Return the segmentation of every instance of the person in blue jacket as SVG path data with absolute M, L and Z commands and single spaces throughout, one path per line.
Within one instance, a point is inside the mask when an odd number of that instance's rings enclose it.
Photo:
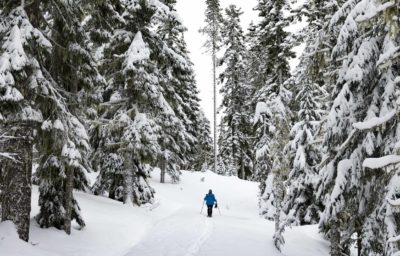
M 208 195 L 207 193 L 204 199 L 204 200 L 207 206 L 207 209 L 208 217 L 212 217 L 212 210 L 215 202 L 216 208 L 217 206 L 217 201 L 211 189 L 210 188 Z

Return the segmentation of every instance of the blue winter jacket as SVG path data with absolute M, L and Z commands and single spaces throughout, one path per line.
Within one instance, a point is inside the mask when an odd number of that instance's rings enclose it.
M 205 202 L 206 200 L 206 205 L 212 205 L 216 202 L 217 202 L 216 198 L 215 198 L 214 194 L 210 193 L 212 194 L 208 193 L 208 195 L 207 193 L 204 199 Z

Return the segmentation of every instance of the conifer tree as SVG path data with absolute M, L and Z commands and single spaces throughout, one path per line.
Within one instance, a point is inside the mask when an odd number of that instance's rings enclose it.
M 80 214 L 80 208 L 73 195 L 73 189 L 87 190 L 88 186 L 87 173 L 91 171 L 91 166 L 89 160 L 89 139 L 84 125 L 85 114 L 88 104 L 88 93 L 94 86 L 102 83 L 102 79 L 97 70 L 96 65 L 86 45 L 88 40 L 82 25 L 84 14 L 81 9 L 86 7 L 77 1 L 66 3 L 62 1 L 50 1 L 38 6 L 38 16 L 47 31 L 53 31 L 47 35 L 53 44 L 51 54 L 46 61 L 48 72 L 52 78 L 52 82 L 58 85 L 60 93 L 68 107 L 56 112 L 51 106 L 42 113 L 47 120 L 42 124 L 40 134 L 43 139 L 38 145 L 38 150 L 42 154 L 37 172 L 40 188 L 40 196 L 39 200 L 40 212 L 36 218 L 41 227 L 50 227 L 63 228 L 69 235 L 71 231 L 71 222 L 74 218 L 81 227 L 86 226 Z M 40 12 L 41 8 L 49 11 L 45 14 Z
M 0 199 L 1 221 L 11 220 L 16 226 L 19 237 L 23 240 L 28 241 L 29 237 L 31 190 L 32 149 L 34 137 L 34 127 L 38 127 L 43 120 L 43 116 L 37 104 L 39 95 L 43 90 L 47 90 L 48 85 L 41 71 L 35 50 L 31 45 L 36 44 L 39 51 L 47 51 L 50 44 L 44 37 L 31 23 L 28 16 L 20 2 L 6 4 L 2 2 L 0 6 L 1 10 L 0 17 L 1 28 L 0 33 L 0 127 L 1 134 L 0 152 L 10 154 L 14 157 L 1 158 L 0 181 L 1 198 Z
M 2 13 L 1 22 L 6 25 L 3 32 L 5 40 L 2 49 L 3 60 L 2 79 L 3 96 L 1 102 L 12 108 L 2 108 L 1 118 L 7 126 L 13 122 L 11 131 L 16 131 L 12 138 L 17 138 L 21 142 L 14 143 L 11 152 L 16 150 L 24 163 L 23 175 L 9 176 L 7 165 L 2 172 L 11 180 L 7 182 L 10 193 L 6 198 L 13 199 L 12 205 L 3 200 L 3 219 L 11 219 L 18 222 L 20 236 L 23 240 L 28 240 L 30 201 L 30 177 L 32 170 L 32 152 L 33 138 L 35 139 L 40 161 L 39 170 L 40 184 L 40 198 L 41 212 L 37 218 L 41 226 L 54 226 L 70 232 L 70 222 L 72 218 L 76 218 L 79 224 L 83 225 L 78 211 L 79 207 L 72 196 L 72 187 L 67 193 L 66 177 L 73 177 L 74 173 L 68 176 L 69 170 L 76 170 L 75 175 L 77 181 L 85 181 L 85 159 L 84 152 L 89 149 L 84 127 L 76 117 L 71 114 L 68 105 L 68 88 L 62 82 L 71 77 L 57 76 L 52 57 L 58 52 L 54 45 L 58 43 L 50 35 L 41 33 L 50 29 L 42 12 L 40 1 L 22 1 L 20 6 L 9 2 Z M 17 189 L 24 194 L 12 190 L 15 184 L 23 189 Z M 24 132 L 20 134 L 18 127 L 22 127 L 28 124 L 29 128 L 23 127 Z M 80 49 L 76 48 L 64 50 L 73 52 Z M 46 168 L 46 177 L 40 174 Z M 20 212 L 21 216 L 16 215 L 15 208 Z M 50 24 L 55 28 L 56 22 Z
M 282 234 L 284 225 L 282 223 L 281 214 L 284 192 L 283 182 L 288 170 L 288 163 L 285 151 L 285 146 L 288 141 L 288 137 L 291 115 L 288 106 L 291 96 L 291 92 L 287 90 L 285 82 L 290 78 L 290 71 L 288 60 L 295 56 L 292 51 L 288 33 L 283 29 L 288 25 L 288 21 L 283 14 L 284 8 L 287 8 L 285 1 L 278 1 L 260 0 L 257 6 L 261 20 L 257 26 L 256 41 L 260 47 L 257 47 L 261 62 L 260 67 L 263 71 L 256 80 L 264 83 L 260 89 L 256 90 L 254 97 L 258 101 L 254 123 L 261 125 L 258 127 L 256 151 L 257 161 L 257 168 L 263 167 L 267 165 L 271 168 L 255 170 L 259 173 L 271 171 L 269 174 L 259 175 L 260 177 L 269 175 L 264 191 L 261 191 L 261 199 L 260 204 L 262 213 L 273 218 L 275 222 L 275 229 L 274 242 L 276 247 L 280 250 L 284 240 Z M 267 188 L 269 184 L 273 188 Z
M 186 30 L 176 13 L 175 6 L 175 1 L 164 1 L 164 5 L 155 15 L 157 30 L 157 34 L 160 39 L 160 51 L 157 58 L 159 68 L 163 77 L 163 85 L 165 97 L 172 108 L 177 119 L 171 130 L 173 139 L 177 145 L 172 147 L 173 143 L 167 143 L 167 146 L 171 148 L 169 155 L 175 154 L 176 160 L 171 159 L 166 162 L 171 163 L 178 163 L 177 167 L 191 166 L 189 167 L 201 169 L 201 165 L 199 166 L 192 165 L 193 161 L 204 153 L 197 150 L 202 150 L 202 147 L 196 146 L 201 138 L 200 127 L 204 121 L 201 116 L 199 103 L 198 92 L 194 74 L 193 65 L 189 58 L 187 48 L 183 34 Z M 164 127 L 161 131 L 167 131 Z M 166 124 L 159 124 L 162 126 Z
M 393 187 L 388 183 L 383 174 L 363 167 L 367 167 L 365 159 L 379 157 L 387 153 L 391 154 L 396 153 L 390 138 L 394 133 L 382 127 L 396 127 L 397 120 L 391 114 L 396 107 L 394 93 L 397 64 L 395 50 L 398 45 L 398 33 L 392 33 L 399 27 L 384 17 L 394 15 L 395 5 L 384 3 L 378 6 L 367 0 L 363 1 L 348 1 L 343 4 L 331 19 L 329 25 L 329 33 L 337 36 L 337 41 L 332 52 L 332 57 L 339 69 L 336 75 L 331 76 L 334 83 L 334 101 L 328 117 L 327 132 L 324 140 L 325 154 L 322 164 L 323 168 L 320 173 L 322 180 L 319 192 L 324 200 L 326 207 L 320 224 L 322 231 L 328 234 L 331 240 L 331 255 L 339 255 L 349 252 L 353 239 L 353 233 L 357 234 L 356 239 L 359 255 L 385 255 L 397 250 L 397 244 L 389 242 L 396 232 L 393 223 L 393 218 L 381 213 L 391 213 L 390 204 L 384 203 L 388 198 L 375 196 L 385 194 L 381 189 L 388 191 Z M 388 193 L 389 198 L 395 199 L 396 195 Z M 382 14 L 371 10 L 382 9 Z M 382 126 L 387 123 L 391 125 Z
M 285 197 L 284 211 L 288 215 L 289 221 L 299 225 L 310 224 L 316 224 L 319 220 L 319 214 L 322 209 L 317 200 L 315 194 L 316 189 L 319 183 L 318 174 L 316 167 L 320 163 L 321 157 L 318 145 L 316 142 L 318 136 L 317 132 L 320 127 L 320 121 L 324 112 L 322 103 L 326 94 L 320 86 L 311 80 L 302 82 L 302 87 L 298 93 L 294 100 L 299 102 L 300 108 L 298 112 L 298 120 L 293 126 L 291 130 L 291 140 L 288 145 L 291 159 L 290 162 L 290 171 L 287 179 L 288 193 Z
M 322 126 L 321 121 L 325 115 L 326 110 L 328 103 L 328 96 L 324 89 L 325 85 L 328 81 L 324 75 L 329 57 L 321 50 L 326 46 L 322 44 L 324 37 L 323 30 L 326 23 L 327 2 L 318 0 L 309 0 L 292 11 L 297 19 L 301 20 L 307 18 L 307 25 L 297 36 L 305 45 L 305 49 L 300 58 L 300 62 L 290 80 L 292 91 L 297 94 L 293 99 L 291 105 L 291 110 L 298 113 L 293 118 L 295 120 L 291 130 L 291 140 L 288 145 L 291 169 L 287 181 L 288 193 L 285 197 L 285 205 L 284 209 L 290 223 L 300 225 L 315 223 L 319 222 L 319 215 L 323 208 L 316 195 L 316 189 L 319 184 L 319 179 L 317 166 L 321 160 L 321 145 L 320 141 Z
M 196 133 L 197 142 L 194 149 L 195 154 L 189 162 L 189 166 L 193 166 L 193 170 L 197 170 L 205 171 L 210 169 L 213 163 L 213 144 L 211 136 L 210 122 L 209 121 L 202 110 L 200 110 L 197 119 L 195 127 L 197 127 L 197 135 Z
M 152 201 L 154 190 L 149 186 L 147 179 L 149 172 L 147 165 L 155 162 L 161 151 L 161 147 L 158 143 L 160 127 L 156 124 L 153 114 L 161 96 L 160 91 L 155 82 L 159 80 L 155 74 L 150 71 L 155 70 L 155 64 L 150 57 L 149 41 L 145 42 L 149 32 L 149 25 L 154 12 L 145 1 L 136 1 L 124 4 L 118 1 L 114 3 L 108 3 L 107 7 L 112 9 L 113 17 L 117 17 L 110 37 L 110 41 L 104 51 L 102 72 L 107 81 L 107 85 L 101 93 L 102 97 L 99 114 L 99 122 L 91 128 L 91 138 L 95 151 L 94 158 L 100 159 L 96 166 L 100 172 L 94 188 L 95 193 L 100 194 L 107 192 L 110 198 L 139 205 Z
M 250 144 L 248 141 L 247 127 L 250 126 L 249 113 L 249 108 L 245 105 L 249 97 L 245 74 L 246 64 L 246 51 L 244 35 L 240 23 L 241 10 L 234 5 L 230 5 L 226 10 L 226 17 L 222 31 L 222 36 L 226 49 L 223 56 L 220 60 L 220 65 L 225 66 L 225 70 L 220 73 L 220 82 L 222 85 L 220 92 L 224 95 L 221 108 L 225 111 L 222 120 L 226 129 L 222 131 L 223 143 L 219 145 L 219 157 L 227 158 L 228 166 L 228 174 L 238 176 L 244 179 L 250 176 L 252 169 L 252 150 L 250 150 Z

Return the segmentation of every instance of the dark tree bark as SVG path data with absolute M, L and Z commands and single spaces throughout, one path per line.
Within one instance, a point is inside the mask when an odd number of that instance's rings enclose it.
M 339 221 L 336 217 L 331 220 L 330 238 L 331 242 L 330 255 L 333 256 L 341 256 L 341 249 L 340 242 L 341 238 L 340 236 Z
M 19 238 L 25 241 L 29 240 L 30 213 L 31 209 L 31 189 L 32 161 L 33 129 L 27 126 L 20 126 L 18 127 L 6 127 L 7 135 L 9 138 L 4 142 L 0 144 L 0 149 L 7 152 L 15 154 L 15 160 L 7 159 L 2 161 L 1 174 L 2 185 L 1 188 L 2 191 L 0 200 L 2 204 L 1 211 L 1 221 L 11 221 L 16 225 Z
M 161 164 L 160 168 L 161 166 L 160 170 L 161 168 L 160 177 L 160 183 L 165 183 L 165 177 L 166 171 L 165 169 L 166 165 L 165 160 L 163 155 L 161 158 Z
M 66 171 L 66 176 L 67 176 L 65 188 L 65 215 L 64 228 L 65 232 L 69 235 L 71 234 L 71 224 L 72 218 L 73 198 L 73 184 L 74 172 L 73 168 L 69 167 Z

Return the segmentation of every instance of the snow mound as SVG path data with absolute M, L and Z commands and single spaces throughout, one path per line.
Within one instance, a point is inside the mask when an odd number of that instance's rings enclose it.
M 14 256 L 23 256 L 27 255 L 32 256 L 45 256 L 50 255 L 45 252 L 35 248 L 32 244 L 23 241 L 19 239 L 15 226 L 11 221 L 0 222 L 0 247 L 1 255 Z

